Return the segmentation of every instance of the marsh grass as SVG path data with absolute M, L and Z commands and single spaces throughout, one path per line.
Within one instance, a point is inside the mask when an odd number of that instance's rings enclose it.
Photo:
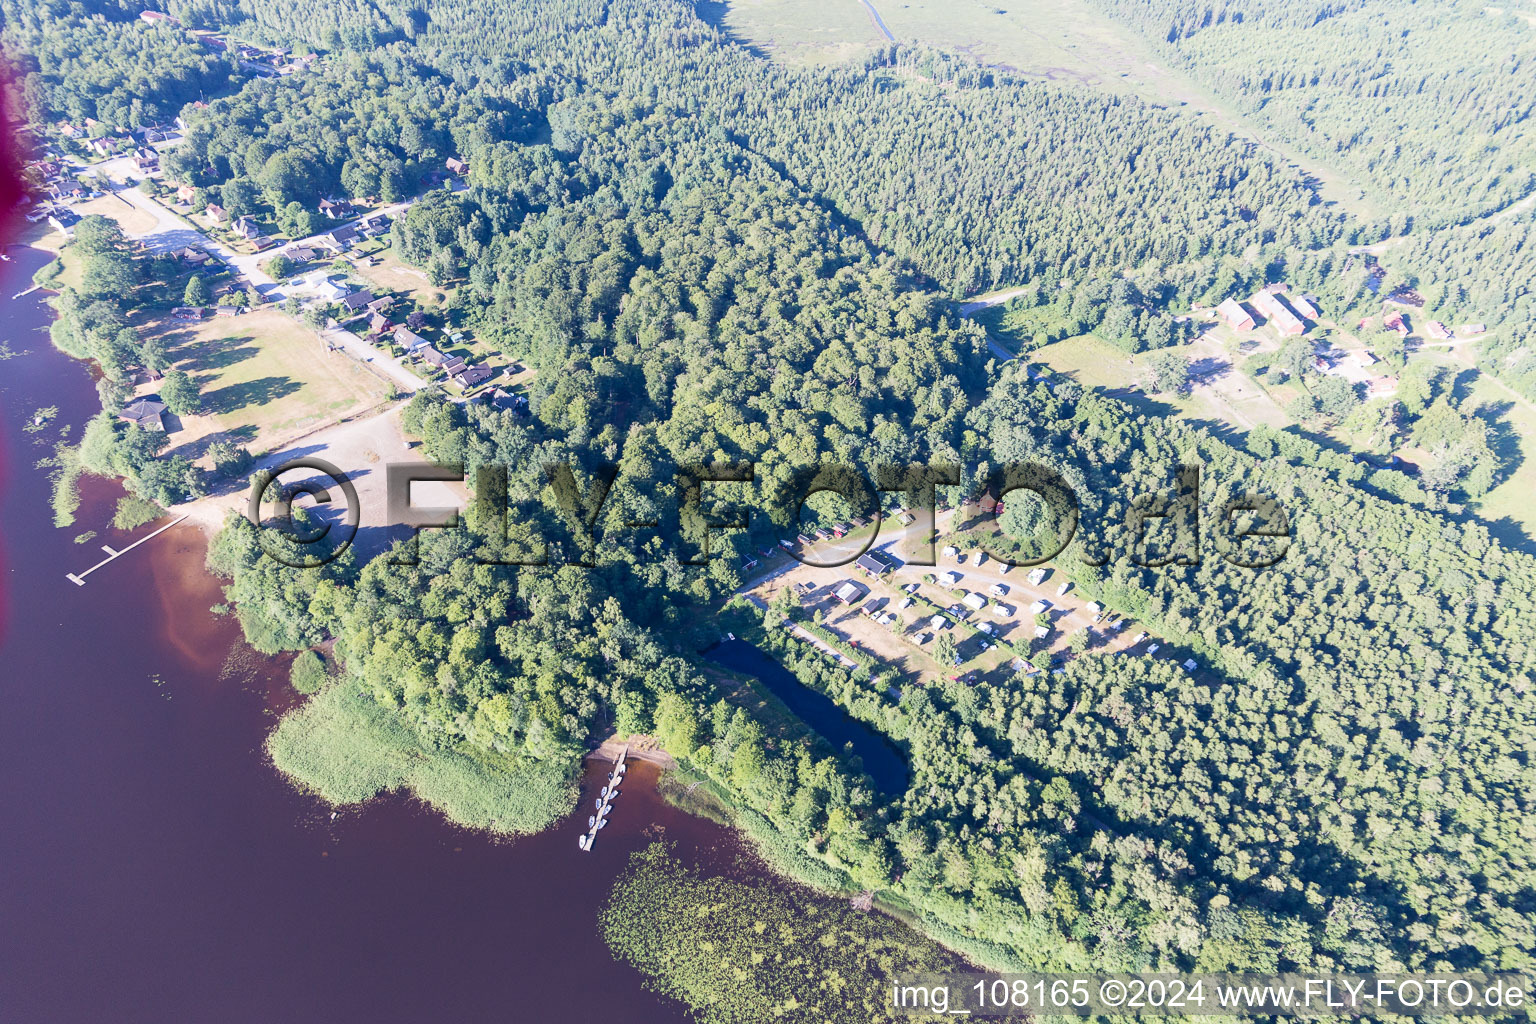
M 578 795 L 574 780 L 576 762 L 545 762 L 501 756 L 478 751 L 428 749 L 398 718 L 347 681 L 327 687 L 282 719 L 268 739 L 267 748 L 275 766 L 301 787 L 334 804 L 357 804 L 382 792 L 406 789 L 459 824 L 505 835 L 530 834 L 541 830 L 570 811 Z

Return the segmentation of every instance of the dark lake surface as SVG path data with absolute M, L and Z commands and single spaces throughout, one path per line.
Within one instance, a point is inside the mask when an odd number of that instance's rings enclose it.
M 778 661 L 754 645 L 739 639 L 730 639 L 711 647 L 705 655 L 729 669 L 754 676 L 793 712 L 835 747 L 850 746 L 877 787 L 887 794 L 898 795 L 906 790 L 910 777 L 908 766 L 901 753 L 880 733 L 854 718 L 828 697 L 806 686 Z
M 681 1005 L 646 992 L 636 971 L 613 960 L 597 933 L 597 912 L 630 853 L 662 834 L 691 860 L 740 872 L 737 841 L 728 830 L 670 808 L 655 794 L 653 767 L 639 764 L 593 854 L 580 853 L 574 820 L 538 836 L 506 842 L 456 828 L 407 798 L 389 797 L 331 816 L 330 807 L 297 792 L 268 764 L 262 745 L 278 714 L 292 704 L 284 662 L 251 654 L 231 619 L 210 613 L 222 594 L 203 568 L 204 537 L 185 522 L 74 585 L 65 578 L 131 540 L 108 525 L 119 486 L 88 478 L 75 526 L 53 527 L 46 473 L 33 467 L 69 423 L 74 441 L 98 406 L 88 368 L 51 348 L 42 293 L 12 301 L 47 256 L 15 247 L 0 268 L 0 338 L 27 355 L 0 361 L 0 902 L 0 1021 L 32 1024 L 312 1022 L 680 1022 L 690 1019 Z M 40 434 L 22 431 L 35 409 L 59 406 L 59 418 Z M 589 764 L 580 822 L 607 769 Z

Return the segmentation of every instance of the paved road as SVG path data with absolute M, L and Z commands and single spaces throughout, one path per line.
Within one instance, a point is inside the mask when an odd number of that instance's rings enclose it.
M 407 394 L 413 393 L 424 385 L 422 379 L 407 368 L 400 359 L 388 353 L 375 349 L 353 333 L 340 328 L 327 328 L 320 331 L 321 337 L 329 344 L 342 349 L 361 362 L 369 364 L 390 378 L 400 392 Z

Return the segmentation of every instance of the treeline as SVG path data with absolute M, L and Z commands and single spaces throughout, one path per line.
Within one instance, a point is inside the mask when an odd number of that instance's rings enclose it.
M 1370 185 L 1369 191 L 1395 235 L 1411 227 L 1434 228 L 1483 216 L 1529 194 L 1536 185 L 1531 169 L 1536 150 L 1530 123 L 1536 99 L 1536 31 L 1521 14 L 1498 7 L 1389 0 L 1301 3 L 1290 0 L 1232 0 L 1226 3 L 1183 0 L 1098 0 L 1099 8 L 1169 45 L 1186 71 L 1238 105 L 1245 115 L 1311 155 Z
M 60 350 L 76 358 L 93 360 L 102 372 L 96 386 L 103 410 L 87 425 L 79 449 L 80 466 L 97 475 L 122 477 L 132 493 L 161 505 L 175 504 L 204 493 L 203 473 L 182 455 L 162 455 L 169 443 L 168 435 L 123 422 L 118 415 L 133 395 L 136 376 L 141 370 L 165 377 L 163 396 L 178 414 L 195 411 L 198 400 L 195 386 L 187 375 L 170 367 L 163 337 L 141 334 L 129 324 L 128 312 L 142 306 L 179 301 L 180 296 L 166 295 L 167 282 L 178 275 L 175 258 L 135 259 L 118 224 L 100 215 L 87 215 L 76 226 L 72 249 L 83 265 L 81 289 L 65 286 L 55 301 L 56 316 L 49 329 L 52 342 Z

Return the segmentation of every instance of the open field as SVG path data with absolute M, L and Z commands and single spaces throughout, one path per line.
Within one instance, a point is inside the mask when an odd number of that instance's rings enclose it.
M 146 325 L 146 330 L 164 332 L 174 365 L 190 374 L 200 387 L 205 413 L 185 418 L 181 430 L 172 433 L 173 450 L 192 457 L 201 456 L 209 443 L 221 437 L 238 438 L 257 455 L 281 445 L 290 439 L 382 402 L 388 389 L 376 375 L 342 353 L 327 353 L 321 341 L 307 328 L 274 308 L 228 318 L 214 318 L 195 325 L 167 320 Z

